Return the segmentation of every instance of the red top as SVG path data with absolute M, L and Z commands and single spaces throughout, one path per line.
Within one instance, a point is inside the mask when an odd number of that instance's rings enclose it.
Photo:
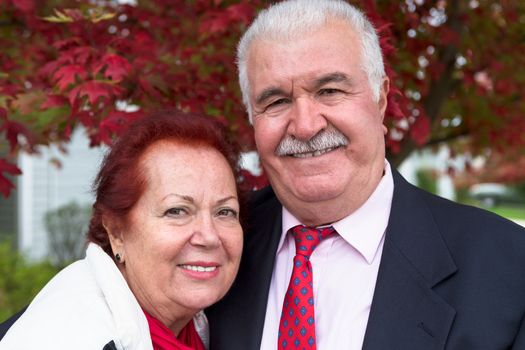
M 153 350 L 206 350 L 202 341 L 195 329 L 193 319 L 183 328 L 176 338 L 172 331 L 161 322 L 144 311 L 146 317 L 148 322 L 153 346 Z

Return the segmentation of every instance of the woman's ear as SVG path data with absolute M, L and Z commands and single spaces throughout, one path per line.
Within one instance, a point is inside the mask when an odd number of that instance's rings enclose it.
M 117 223 L 115 219 L 109 216 L 104 215 L 102 219 L 102 224 L 108 235 L 110 243 L 114 256 L 119 263 L 122 259 L 124 255 L 124 243 L 122 235 L 122 231 L 119 224 Z

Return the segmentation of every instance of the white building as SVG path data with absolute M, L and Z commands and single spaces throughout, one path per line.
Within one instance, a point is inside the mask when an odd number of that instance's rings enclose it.
M 452 177 L 447 173 L 447 168 L 451 161 L 449 149 L 445 146 L 442 146 L 436 153 L 429 150 L 419 150 L 415 151 L 406 159 L 403 162 L 399 168 L 400 173 L 404 176 L 407 181 L 417 186 L 417 179 L 416 175 L 419 170 L 423 169 L 435 171 L 437 175 L 436 182 L 436 194 L 444 198 L 455 200 L 456 196 L 454 185 Z M 461 166 L 458 164 L 452 164 L 456 167 Z
M 77 128 L 73 134 L 71 141 L 67 146 L 68 154 L 63 154 L 55 147 L 41 147 L 41 155 L 34 155 L 20 154 L 17 166 L 22 170 L 22 175 L 17 178 L 17 189 L 12 195 L 16 196 L 17 230 L 18 248 L 30 258 L 39 259 L 47 255 L 47 235 L 44 222 L 44 217 L 47 212 L 75 200 L 80 205 L 92 204 L 93 200 L 91 192 L 91 185 L 103 156 L 104 149 L 100 147 L 96 148 L 89 148 L 89 142 L 83 128 Z M 61 164 L 60 168 L 53 164 L 52 159 L 58 159 Z

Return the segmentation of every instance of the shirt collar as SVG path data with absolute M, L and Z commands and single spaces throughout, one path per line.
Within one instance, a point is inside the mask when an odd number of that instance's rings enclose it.
M 332 224 L 340 236 L 361 254 L 368 264 L 372 263 L 385 233 L 389 218 L 393 194 L 394 184 L 391 169 L 389 163 L 385 160 L 384 174 L 375 190 L 365 203 L 355 211 L 346 217 Z M 297 218 L 295 218 L 283 205 L 282 212 L 282 225 L 283 229 L 278 248 L 278 252 L 282 249 L 286 234 L 290 228 L 301 224 Z

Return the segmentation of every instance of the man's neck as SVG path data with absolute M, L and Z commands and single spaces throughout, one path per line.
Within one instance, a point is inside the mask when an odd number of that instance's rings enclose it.
M 337 197 L 325 201 L 309 202 L 295 201 L 292 197 L 292 201 L 287 198 L 281 198 L 276 194 L 283 206 L 304 225 L 312 227 L 316 227 L 326 225 L 340 220 L 350 215 L 360 208 L 370 197 L 376 189 L 385 173 L 383 168 L 377 177 L 368 179 L 370 180 L 366 185 L 360 186 L 353 186 L 355 189 L 349 189 Z

